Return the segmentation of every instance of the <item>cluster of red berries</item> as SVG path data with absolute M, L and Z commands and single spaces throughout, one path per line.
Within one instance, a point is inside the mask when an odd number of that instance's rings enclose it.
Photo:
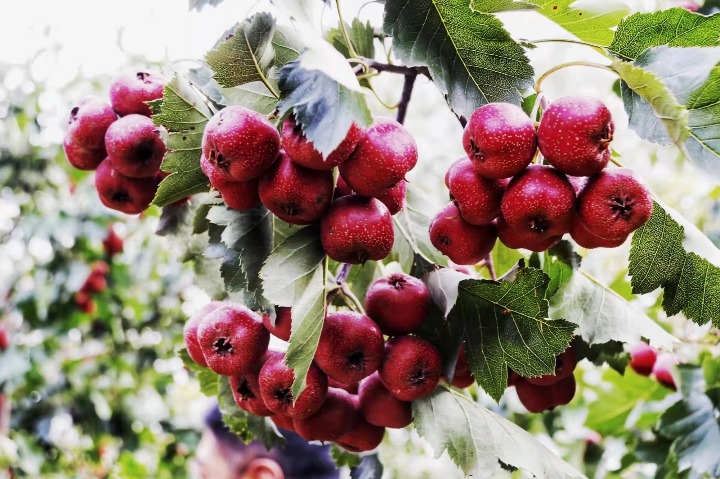
M 497 238 L 509 248 L 522 248 L 538 252 L 546 250 L 556 244 L 566 232 L 581 246 L 588 248 L 620 246 L 627 239 L 628 235 L 647 221 L 652 213 L 652 200 L 649 192 L 634 176 L 631 171 L 623 168 L 605 170 L 611 156 L 610 143 L 615 129 L 610 112 L 601 101 L 587 97 L 563 97 L 552 103 L 544 113 L 537 130 L 533 121 L 517 106 L 506 103 L 492 103 L 481 107 L 473 113 L 463 133 L 463 145 L 468 157 L 458 160 L 448 169 L 445 180 L 452 201 L 437 214 L 430 227 L 430 239 L 435 247 L 457 264 L 476 264 L 492 250 Z M 548 165 L 531 165 L 539 149 Z
M 107 275 L 109 272 L 109 265 L 103 261 L 96 261 L 91 264 L 89 274 L 81 288 L 75 293 L 74 300 L 77 307 L 85 313 L 94 313 L 96 310 L 96 305 L 92 297 L 94 294 L 103 292 L 107 287 Z
M 567 404 L 573 399 L 576 391 L 576 383 L 573 373 L 578 363 L 572 347 L 570 347 L 556 357 L 556 366 L 554 374 L 535 377 L 523 377 L 511 370 L 508 379 L 508 386 L 515 386 L 519 399 L 528 411 L 537 413 Z
M 4 351 L 9 348 L 10 344 L 10 338 L 8 333 L 5 327 L 1 324 L 0 325 L 0 352 Z
M 156 73 L 139 72 L 133 75 L 121 75 L 112 80 L 110 88 L 110 103 L 100 98 L 91 97 L 80 100 L 71 110 L 64 142 L 65 153 L 71 165 L 82 170 L 96 170 L 95 185 L 102 203 L 107 207 L 129 214 L 138 214 L 148 208 L 164 175 L 159 169 L 166 147 L 161 137 L 162 129 L 155 126 L 150 118 L 151 110 L 147 102 L 162 98 L 166 78 Z
M 417 146 L 409 132 L 395 120 L 382 118 L 364 131 L 353 123 L 340 145 L 325 158 L 306 137 L 292 115 L 282 124 L 282 134 L 261 114 L 240 106 L 230 106 L 217 113 L 207 124 L 202 139 L 201 167 L 211 184 L 220 194 L 228 207 L 239 210 L 251 209 L 261 203 L 279 218 L 291 224 L 306 225 L 320 221 L 322 245 L 329 257 L 337 261 L 354 264 L 385 258 L 392 249 L 394 234 L 391 216 L 403 209 L 406 191 L 405 176 L 417 163 Z M 339 168 L 340 177 L 336 189 L 333 173 L 335 167 Z
M 240 408 L 260 416 L 268 416 L 280 427 L 293 430 L 307 440 L 334 441 L 341 446 L 355 452 L 371 450 L 381 442 L 386 428 L 403 428 L 412 422 L 411 402 L 435 391 L 441 376 L 441 358 L 436 346 L 413 334 L 423 325 L 431 299 L 428 288 L 422 281 L 405 274 L 394 274 L 377 280 L 369 287 L 365 303 L 367 315 L 351 311 L 330 312 L 326 316 L 314 360 L 306 378 L 306 389 L 295 399 L 291 391 L 295 373 L 285 365 L 285 354 L 267 349 L 270 333 L 287 342 L 291 336 L 291 308 L 277 308 L 275 324 L 267 314 L 263 317 L 241 305 L 218 302 L 211 303 L 185 323 L 184 336 L 188 352 L 195 362 L 229 378 L 236 402 Z
M 657 351 L 644 342 L 639 342 L 631 348 L 630 352 L 631 356 L 630 367 L 637 373 L 644 376 L 648 376 L 653 375 L 659 383 L 673 390 L 677 389 L 674 378 L 671 371 L 672 357 L 669 355 L 661 355 L 659 358 Z

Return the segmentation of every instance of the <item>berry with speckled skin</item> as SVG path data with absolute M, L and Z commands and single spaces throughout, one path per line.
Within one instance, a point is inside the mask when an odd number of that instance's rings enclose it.
M 239 408 L 259 416 L 272 416 L 274 413 L 266 407 L 261 397 L 257 373 L 258 372 L 241 375 L 229 376 L 229 382 L 235 402 Z
M 554 168 L 538 165 L 531 165 L 522 173 L 511 180 L 502 199 L 501 206 L 502 216 L 508 227 L 518 233 L 522 233 L 532 238 L 534 243 L 541 243 L 551 237 L 560 236 L 569 231 L 572 224 L 576 195 L 573 187 L 564 174 Z
M 460 348 L 457 360 L 453 377 L 451 384 L 456 387 L 463 389 L 468 387 L 474 383 L 475 379 L 470 369 L 464 343 Z
M 648 376 L 652 373 L 657 357 L 657 352 L 646 343 L 641 341 L 635 345 L 630 350 L 631 359 L 629 366 L 637 373 L 641 375 Z
M 385 190 L 380 194 L 375 197 L 384 204 L 389 210 L 391 215 L 394 215 L 398 213 L 404 208 L 405 204 L 407 188 L 407 181 L 403 179 L 394 186 Z
M 663 385 L 673 390 L 677 390 L 677 388 L 674 377 L 671 370 L 675 362 L 671 354 L 665 353 L 667 354 L 661 354 L 656 360 L 652 372 L 656 380 Z
M 366 420 L 373 425 L 391 428 L 404 428 L 412 422 L 412 413 L 411 402 L 401 400 L 392 395 L 384 385 L 378 373 L 374 373 L 362 382 L 359 388 L 359 407 Z
M 365 452 L 370 451 L 379 446 L 383 439 L 385 432 L 385 428 L 373 425 L 366 421 L 361 414 L 356 413 L 356 417 L 354 422 L 354 426 L 351 430 L 336 441 L 338 445 L 351 452 Z
M 66 156 L 73 167 L 83 170 L 94 170 L 106 158 L 105 141 L 105 135 L 107 130 L 117 118 L 116 114 L 107 102 L 95 97 L 88 97 L 78 101 L 72 108 L 67 122 L 68 126 L 63 143 Z
M 389 276 L 377 279 L 368 288 L 365 300 L 366 313 L 376 322 L 384 334 L 392 336 L 411 333 L 417 331 L 423 324 L 427 315 L 430 304 L 430 292 L 427 286 L 421 280 L 404 273 L 396 273 Z
M 98 166 L 95 176 L 95 186 L 101 201 L 106 207 L 128 214 L 138 214 L 148 208 L 154 197 L 160 180 L 156 177 L 137 179 L 123 176 L 113 167 L 111 161 L 104 161 Z
M 526 378 L 526 381 L 531 384 L 538 386 L 549 386 L 555 384 L 572 375 L 577 364 L 577 360 L 572 347 L 569 347 L 562 353 L 556 357 L 556 365 L 554 374 L 548 374 L 537 377 L 530 377 Z
M 270 417 L 270 418 L 277 427 L 287 430 L 294 431 L 293 419 L 291 417 L 277 414 Z
M 468 158 L 466 157 L 462 157 L 451 164 L 450 166 L 447 170 L 445 174 L 444 179 L 445 186 L 449 188 L 449 180 L 455 169 L 463 165 L 464 162 L 468 160 Z
M 335 150 L 328 155 L 327 159 L 323 159 L 322 154 L 315 149 L 313 143 L 307 140 L 302 131 L 301 127 L 295 123 L 294 117 L 290 116 L 284 122 L 282 128 L 282 146 L 286 153 L 293 161 L 302 166 L 307 168 L 319 170 L 331 170 L 345 161 L 356 148 L 360 140 L 362 129 L 353 122 L 346 136 Z
M 334 388 L 329 388 L 324 402 L 319 410 L 314 414 L 306 418 L 297 418 L 293 420 L 295 430 L 304 440 L 335 441 L 353 428 L 357 416 L 351 395 L 342 389 Z
M 131 114 L 137 114 L 150 116 L 152 112 L 147 102 L 162 98 L 163 94 L 163 89 L 168 79 L 156 72 L 138 72 L 133 74 L 127 74 L 116 77 L 111 81 L 110 90 L 110 97 L 113 108 L 119 115 L 123 116 Z
M 342 311 L 327 314 L 323 326 L 322 331 L 314 359 L 315 363 L 330 377 L 343 384 L 353 384 L 368 376 L 377 370 L 383 358 L 383 338 L 380 328 L 371 318 L 363 314 L 350 311 Z
M 553 236 L 543 239 L 538 239 L 538 235 L 532 232 L 525 230 L 510 228 L 501 216 L 495 222 L 498 233 L 498 238 L 504 246 L 514 249 L 526 249 L 537 252 L 542 252 L 547 250 L 556 244 L 562 239 L 562 235 Z
M 338 176 L 337 179 L 336 186 L 334 194 L 334 199 L 354 194 L 352 190 L 342 178 L 342 177 Z
M 309 417 L 319 410 L 326 398 L 328 389 L 328 377 L 313 363 L 309 368 L 306 379 L 306 387 L 295 401 L 291 389 L 294 379 L 294 372 L 285 365 L 285 354 L 279 354 L 271 357 L 263 365 L 258 376 L 261 395 L 266 406 L 275 413 L 294 418 L 300 418 Z
M 188 319 L 184 326 L 183 331 L 184 340 L 186 347 L 188 353 L 195 363 L 204 367 L 208 367 L 197 337 L 197 330 L 202 320 L 207 316 L 225 304 L 219 301 L 214 301 L 209 303 L 202 308 L 195 314 Z
M 200 323 L 197 330 L 197 337 L 208 367 L 218 374 L 229 376 L 253 372 L 256 365 L 266 352 L 269 342 L 269 334 L 263 325 L 262 318 L 244 305 L 225 303 L 204 318 Z
M 571 227 L 570 234 L 573 240 L 580 246 L 588 249 L 592 249 L 601 247 L 608 248 L 612 248 L 620 246 L 627 240 L 628 236 L 610 240 L 602 238 L 594 234 L 587 229 L 579 218 L 576 216 Z
M 570 375 L 562 380 L 550 386 L 540 386 L 532 384 L 522 378 L 516 380 L 515 385 L 518 396 L 521 402 L 529 412 L 538 413 L 552 409 L 558 406 L 568 404 L 574 396 L 576 391 L 576 382 L 574 376 Z
M 230 208 L 241 211 L 251 209 L 259 205 L 261 201 L 258 191 L 258 180 L 254 179 L 242 182 L 222 182 L 215 186 L 226 205 Z
M 159 168 L 166 150 L 165 145 L 160 136 L 161 128 L 154 125 L 150 118 L 135 113 L 116 120 L 108 129 L 105 135 L 105 145 L 108 157 L 116 170 L 125 176 L 135 178 L 146 178 L 155 175 Z
M 264 116 L 252 110 L 239 106 L 230 106 L 215 114 L 208 122 L 203 133 L 202 144 L 202 152 L 208 163 L 217 169 L 213 172 L 203 171 L 209 177 L 213 174 L 218 175 L 227 181 L 247 181 L 258 177 L 270 168 L 277 158 L 280 151 L 280 137 L 278 132 Z
M 259 179 L 258 190 L 262 203 L 279 218 L 289 223 L 303 225 L 312 223 L 320 218 L 327 209 L 332 199 L 333 193 L 333 176 L 331 171 L 314 170 L 301 166 L 294 162 L 285 154 L 281 152 L 277 162 Z
M 340 165 L 339 170 L 342 177 L 349 186 L 358 194 L 369 196 L 379 196 L 388 188 L 395 186 L 416 165 L 418 157 L 417 145 L 413 137 L 400 123 L 388 118 L 379 118 L 375 124 L 364 131 L 356 148 L 348 160 Z
M 463 220 L 459 210 L 454 203 L 449 203 L 438 213 L 432 221 L 429 232 L 430 239 L 434 247 L 447 256 L 455 263 L 462 265 L 470 265 L 478 263 L 491 251 L 497 238 L 497 232 L 494 224 L 482 225 L 472 225 Z
M 377 199 L 356 195 L 350 195 L 339 198 L 333 202 L 321 221 L 321 242 L 324 250 L 331 259 L 341 262 L 353 264 L 361 264 L 369 260 L 379 260 L 384 258 L 390 253 L 394 240 L 394 231 L 391 214 L 385 205 Z
M 610 111 L 601 101 L 590 97 L 575 97 L 567 96 L 554 101 L 543 114 L 538 130 L 538 140 L 540 151 L 550 164 L 567 174 L 577 176 L 589 176 L 599 172 L 606 166 L 611 156 L 610 143 L 613 137 L 614 127 Z
M 509 178 L 519 173 L 532 161 L 537 149 L 537 138 L 534 123 L 523 111 L 520 107 L 509 103 L 490 103 L 479 108 L 473 113 L 463 133 L 463 146 L 470 160 L 472 160 L 478 173 L 483 177 L 493 179 Z
M 475 225 L 488 224 L 500 215 L 500 205 L 508 180 L 494 180 L 481 177 L 477 172 L 472 162 L 468 159 L 464 159 L 450 167 L 448 171 L 448 185 L 451 200 L 457 205 L 463 219 L 467 222 Z
M 618 168 L 610 170 L 605 170 L 590 178 L 577 200 L 577 216 L 589 232 L 602 238 L 611 240 L 624 238 L 648 221 L 652 213 L 653 203 L 650 193 L 635 177 L 631 170 L 624 168 Z
M 269 315 L 263 315 L 263 322 L 266 328 L 271 334 L 280 339 L 286 341 L 290 341 L 292 320 L 291 315 L 291 308 L 287 307 L 276 307 L 275 310 L 276 314 L 275 323 L 273 324 Z
M 379 374 L 385 387 L 397 398 L 404 401 L 411 401 L 432 394 L 439 382 L 441 371 L 441 358 L 437 348 L 427 341 L 421 338 L 413 336 L 398 336 L 387 341 L 382 364 L 379 370 Z

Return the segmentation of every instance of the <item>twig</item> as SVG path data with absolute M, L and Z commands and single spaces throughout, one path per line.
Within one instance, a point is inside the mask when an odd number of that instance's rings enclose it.
M 340 3 L 340 0 L 336 0 L 336 4 L 339 20 L 341 30 L 346 42 L 348 46 L 348 50 L 351 57 L 358 57 L 358 55 L 354 48 L 354 46 L 348 33 L 346 25 L 343 19 Z
M 486 257 L 483 260 L 483 265 L 488 271 L 491 280 L 495 281 L 497 278 L 496 272 L 494 266 L 494 261 L 492 257 L 492 253 L 488 253 Z
M 610 71 L 617 74 L 617 72 L 607 65 L 592 62 L 580 61 L 573 61 L 558 65 L 550 69 L 541 75 L 538 79 L 535 86 L 535 91 L 540 94 L 541 90 L 541 85 L 544 80 L 553 73 L 562 69 L 574 66 L 583 66 L 602 69 Z
M 343 263 L 341 266 L 340 270 L 336 278 L 336 284 L 341 285 L 346 281 L 350 271 L 352 265 L 348 263 Z
M 357 297 L 350 289 L 347 285 L 347 283 L 343 283 L 340 289 L 340 293 L 346 300 L 346 304 L 360 313 L 365 314 L 365 311 L 363 305 Z
M 396 118 L 397 122 L 403 124 L 406 116 L 409 103 L 412 95 L 413 89 L 418 72 L 413 72 L 411 73 L 406 73 L 404 77 L 404 84 L 402 93 L 397 112 Z
M 385 72 L 404 75 L 410 74 L 423 75 L 432 80 L 430 73 L 428 68 L 423 66 L 415 67 L 411 67 L 380 62 L 369 58 L 362 58 L 363 62 L 368 65 L 372 69 L 374 69 L 379 72 Z

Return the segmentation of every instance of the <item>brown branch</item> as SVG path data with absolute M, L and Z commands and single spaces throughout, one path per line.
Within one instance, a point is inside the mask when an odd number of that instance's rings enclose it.
M 398 105 L 398 109 L 396 117 L 396 121 L 402 124 L 404 123 L 416 78 L 418 74 L 416 71 L 411 73 L 406 73 L 404 77 L 404 85 L 400 101 Z

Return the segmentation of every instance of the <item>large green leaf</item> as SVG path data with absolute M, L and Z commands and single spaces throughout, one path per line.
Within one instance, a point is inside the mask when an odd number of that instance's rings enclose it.
M 499 469 L 499 461 L 506 465 L 514 466 L 527 472 L 537 479 L 580 478 L 584 476 L 544 446 L 532 435 L 514 423 L 490 411 L 460 393 L 441 387 L 436 390 L 432 395 L 413 401 L 413 414 L 415 427 L 420 435 L 429 442 L 434 450 L 435 457 L 440 457 L 445 449 L 453 461 L 468 475 L 474 477 L 491 477 L 492 472 Z
M 689 114 L 690 137 L 685 144 L 685 148 L 691 160 L 716 178 L 720 180 L 720 66 L 713 69 L 707 82 L 692 93 L 686 104 Z
M 720 327 L 720 268 L 693 252 L 687 252 L 684 243 L 694 246 L 705 238 L 702 234 L 682 226 L 656 202 L 650 220 L 633 234 L 630 256 L 629 271 L 633 293 L 638 294 L 646 294 L 660 287 L 664 288 L 663 308 L 670 315 L 682 312 L 690 319 L 699 324 L 711 322 L 716 327 Z M 714 252 L 711 246 L 707 251 Z M 699 235 L 701 239 L 693 239 Z
M 629 10 L 626 6 L 619 6 L 614 2 L 582 2 L 582 7 L 577 0 L 531 0 L 538 7 L 537 11 L 567 30 L 582 40 L 604 46 L 609 45 L 613 40 L 614 33 L 612 29 L 626 16 Z
M 345 58 L 328 44 L 321 44 L 324 46 L 305 50 L 298 60 L 292 61 L 279 70 L 278 84 L 281 92 L 281 100 L 277 107 L 281 116 L 293 111 L 296 121 L 301 127 L 305 136 L 313 143 L 316 149 L 326 157 L 339 145 L 346 136 L 353 122 L 363 126 L 369 125 L 373 120 L 364 95 L 357 80 Z
M 536 6 L 532 0 L 525 1 L 519 0 L 471 0 L 470 3 L 471 9 L 476 12 L 485 13 L 495 13 L 507 11 L 528 10 L 536 9 Z
M 519 104 L 522 99 L 521 90 L 532 86 L 533 70 L 521 46 L 512 39 L 499 20 L 491 15 L 471 11 L 468 0 L 386 0 L 384 27 L 386 33 L 393 36 L 393 50 L 406 64 L 415 66 L 424 65 L 428 67 L 434 81 L 446 96 L 449 104 L 454 111 L 467 119 L 479 107 L 490 102 L 507 101 Z
M 354 49 L 357 54 L 366 58 L 375 58 L 374 37 L 374 29 L 370 22 L 364 23 L 358 19 L 356 17 L 348 28 L 348 33 Z M 340 28 L 333 28 L 328 33 L 328 41 L 348 59 L 351 55 L 346 40 Z
M 200 95 L 184 78 L 177 75 L 164 87 L 162 100 L 153 105 L 156 112 L 152 117 L 154 124 L 165 128 L 169 133 L 166 153 L 161 166 L 162 171 L 170 173 L 161 183 L 152 204 L 163 206 L 209 189 L 208 180 L 200 168 L 201 144 L 204 128 L 213 113 Z
M 274 49 L 275 58 L 273 63 L 275 68 L 279 68 L 292 61 L 297 60 L 305 47 L 299 33 L 292 29 L 281 25 L 276 27 L 272 40 L 272 44 Z
M 567 348 L 572 338 L 576 325 L 562 319 L 548 320 L 548 302 L 545 296 L 550 278 L 541 270 L 525 267 L 518 270 L 513 280 L 500 282 L 487 280 L 466 279 L 459 283 L 457 300 L 449 315 L 449 321 L 457 321 L 463 325 L 463 336 L 468 344 L 466 348 L 471 369 L 479 385 L 495 400 L 499 400 L 507 386 L 508 367 L 526 377 L 538 376 L 552 373 L 555 369 L 555 357 Z
M 326 257 L 319 240 L 319 229 L 315 226 L 309 226 L 292 235 L 275 248 L 265 262 L 260 273 L 263 284 L 264 294 L 274 305 L 292 307 L 292 330 L 286 361 L 289 367 L 294 369 L 295 377 L 292 389 L 295 398 L 304 389 L 306 377 L 315 353 L 324 321 L 326 296 L 325 288 L 326 274 Z
M 682 8 L 674 8 L 652 13 L 637 13 L 621 21 L 616 31 L 613 41 L 609 47 L 611 52 L 627 59 L 634 60 L 648 48 L 664 45 L 673 47 L 716 46 L 720 45 L 720 14 L 705 16 L 690 12 Z
M 424 256 L 428 262 L 443 265 L 447 265 L 447 258 L 440 253 L 432 244 L 429 237 L 429 227 L 435 213 L 433 204 L 428 201 L 429 193 L 409 183 L 407 190 L 405 207 L 393 217 L 395 224 L 395 237 L 393 249 L 393 254 L 397 254 L 397 259 L 404 271 L 410 271 L 416 260 L 416 255 Z

